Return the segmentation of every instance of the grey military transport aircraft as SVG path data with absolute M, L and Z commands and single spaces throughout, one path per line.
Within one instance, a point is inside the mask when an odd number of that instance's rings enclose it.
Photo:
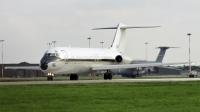
M 144 67 L 142 68 L 137 68 L 125 69 L 113 70 L 113 73 L 117 75 L 122 75 L 124 77 L 137 77 L 135 76 L 143 73 L 150 73 L 157 72 L 157 68 L 159 67 Z M 155 61 L 138 60 L 133 60 L 132 59 L 131 64 L 138 64 L 153 63 L 162 63 L 164 57 L 167 49 L 172 48 L 180 48 L 178 47 L 171 47 L 165 46 L 161 46 L 159 47 L 157 47 L 157 49 L 159 48 L 160 50 L 160 51 Z

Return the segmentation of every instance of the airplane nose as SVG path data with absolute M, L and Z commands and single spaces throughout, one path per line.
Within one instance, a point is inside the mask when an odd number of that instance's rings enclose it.
M 42 70 L 46 70 L 48 68 L 48 64 L 45 60 L 43 63 L 42 61 L 40 67 Z

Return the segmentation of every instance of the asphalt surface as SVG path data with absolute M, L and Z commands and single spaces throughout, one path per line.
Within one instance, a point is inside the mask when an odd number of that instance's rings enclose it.
M 30 81 L 14 82 L 0 82 L 0 85 L 20 85 L 35 84 L 66 84 L 81 83 L 105 83 L 120 82 L 168 82 L 173 81 L 171 82 L 186 81 L 200 81 L 200 78 L 164 78 L 162 79 L 121 79 L 105 80 L 86 80 L 70 81 L 71 80 L 65 81 Z

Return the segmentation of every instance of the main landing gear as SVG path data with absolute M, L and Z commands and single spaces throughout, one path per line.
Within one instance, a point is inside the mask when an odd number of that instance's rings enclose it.
M 71 74 L 70 76 L 70 80 L 78 80 L 78 75 L 76 74 Z
M 108 72 L 104 73 L 104 80 L 108 80 L 107 79 L 111 80 L 112 78 L 112 72 L 106 71 Z
M 130 76 L 133 78 L 136 78 L 138 76 L 139 78 L 139 69 L 137 69 L 137 73 Z

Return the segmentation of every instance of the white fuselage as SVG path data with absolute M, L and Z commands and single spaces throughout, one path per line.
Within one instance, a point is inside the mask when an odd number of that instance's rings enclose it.
M 54 47 L 56 48 L 52 48 L 45 52 L 45 54 L 41 60 L 40 63 L 41 70 L 46 73 L 61 74 L 74 74 L 81 73 L 96 72 L 92 70 L 92 66 L 105 65 L 126 64 L 130 64 L 131 62 L 131 58 L 128 57 L 123 55 L 119 52 L 115 50 L 99 48 L 80 48 L 60 47 Z M 115 61 L 116 56 L 121 56 L 123 59 L 120 63 Z M 47 65 L 47 68 L 44 69 L 44 66 Z

